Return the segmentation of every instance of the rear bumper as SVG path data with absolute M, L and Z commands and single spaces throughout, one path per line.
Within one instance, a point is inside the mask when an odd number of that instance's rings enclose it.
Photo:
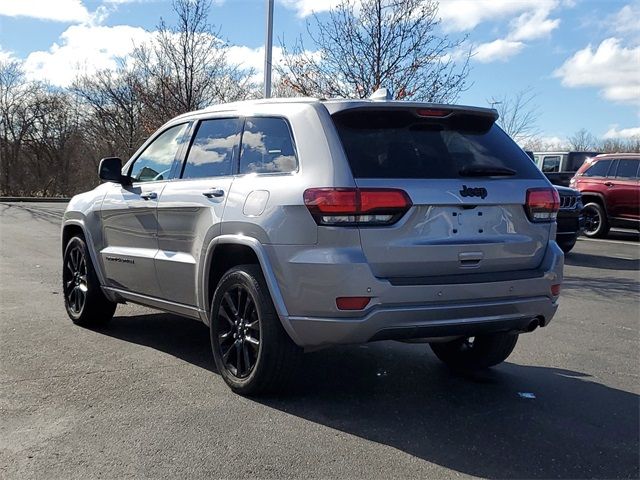
M 376 340 L 474 335 L 485 332 L 512 331 L 525 331 L 534 319 L 541 325 L 548 325 L 557 310 L 557 298 L 551 295 L 551 286 L 562 282 L 563 253 L 555 242 L 550 242 L 543 261 L 538 270 L 539 274 L 532 278 L 506 279 L 497 274 L 491 279 L 470 283 L 417 284 L 407 285 L 392 284 L 388 279 L 375 278 L 366 263 L 352 262 L 328 262 L 332 257 L 325 253 L 317 264 L 288 262 L 285 269 L 276 272 L 288 313 L 282 320 L 294 341 L 301 347 L 314 348 L 337 344 L 361 343 Z M 335 302 L 336 296 L 371 296 L 370 304 L 365 311 L 349 312 L 336 310 Z M 283 275 L 290 279 L 295 278 L 297 282 L 284 284 L 280 279 Z M 346 258 L 333 256 L 339 261 Z M 354 254 L 349 260 L 358 259 Z
M 424 305 L 412 307 L 378 308 L 370 312 L 364 318 L 348 319 L 290 317 L 289 320 L 302 346 L 313 347 L 335 344 L 360 343 L 377 340 L 426 338 L 433 337 L 478 335 L 484 333 L 507 331 L 524 332 L 535 319 L 543 326 L 547 325 L 556 312 L 557 304 L 548 297 L 536 297 L 517 299 L 504 299 L 488 302 L 478 302 L 463 304 Z

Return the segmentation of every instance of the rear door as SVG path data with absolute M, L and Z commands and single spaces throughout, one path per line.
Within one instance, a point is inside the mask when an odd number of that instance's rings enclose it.
M 615 172 L 611 172 L 605 184 L 608 188 L 608 202 L 609 214 L 615 217 L 632 220 L 636 220 L 640 217 L 639 208 L 639 199 L 640 191 L 638 185 L 638 171 L 640 160 L 628 158 L 620 158 L 617 163 L 617 167 Z
M 420 110 L 378 110 L 370 108 L 336 113 L 333 118 L 358 187 L 380 187 L 401 189 L 407 192 L 414 205 L 398 223 L 389 227 L 360 227 L 361 244 L 376 277 L 430 277 L 527 270 L 534 270 L 541 264 L 552 231 L 552 223 L 531 223 L 525 211 L 527 190 L 532 187 L 549 188 L 548 182 L 525 153 L 493 123 L 493 118 L 471 115 L 450 115 L 446 118 L 422 116 Z
M 211 239 L 220 234 L 223 214 L 236 167 L 242 120 L 238 118 L 214 118 L 199 121 L 186 155 L 180 178 L 169 183 L 163 191 L 158 204 L 158 252 L 155 258 L 156 268 L 163 299 L 190 306 L 197 305 L 198 268 L 201 256 L 206 254 L 202 247 Z

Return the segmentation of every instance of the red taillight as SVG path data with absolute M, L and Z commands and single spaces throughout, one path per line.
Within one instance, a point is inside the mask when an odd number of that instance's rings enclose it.
M 404 190 L 377 188 L 311 188 L 304 191 L 304 201 L 311 214 L 319 225 L 391 225 L 401 218 L 412 205 L 411 201 Z
M 555 284 L 551 286 L 551 294 L 556 297 L 560 295 L 561 288 L 561 284 Z
M 538 188 L 536 189 L 528 189 L 526 197 L 526 203 L 525 207 L 529 218 L 532 222 L 546 222 L 555 220 L 560 206 L 560 200 L 558 192 L 555 188 Z
M 440 118 L 448 116 L 451 112 L 450 110 L 436 109 L 418 109 L 416 112 L 418 116 L 425 117 L 435 117 Z
M 336 300 L 336 305 L 339 310 L 363 310 L 368 304 L 370 300 L 370 297 L 337 297 Z

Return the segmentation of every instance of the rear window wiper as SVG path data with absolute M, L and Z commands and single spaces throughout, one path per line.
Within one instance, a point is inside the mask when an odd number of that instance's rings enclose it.
M 511 176 L 516 175 L 517 172 L 515 170 L 505 167 L 479 166 L 467 166 L 459 170 L 459 175 L 467 177 L 495 176 Z

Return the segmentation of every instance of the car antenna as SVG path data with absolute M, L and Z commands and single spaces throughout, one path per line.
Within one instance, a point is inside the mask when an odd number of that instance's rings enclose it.
M 379 88 L 368 98 L 371 100 L 376 101 L 380 101 L 391 100 L 392 98 L 390 90 L 386 88 Z

